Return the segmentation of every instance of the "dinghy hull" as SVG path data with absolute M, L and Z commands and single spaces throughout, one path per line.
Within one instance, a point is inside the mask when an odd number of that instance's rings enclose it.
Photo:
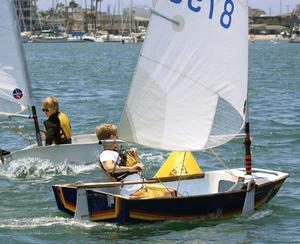
M 191 219 L 205 220 L 230 217 L 236 215 L 242 214 L 247 191 L 244 184 L 238 184 L 238 188 L 231 191 L 191 196 L 181 196 L 173 198 L 130 198 L 110 193 L 102 189 L 86 189 L 86 199 L 88 207 L 89 217 L 91 221 L 126 223 L 131 223 L 168 220 Z M 77 190 L 75 186 L 61 185 L 55 185 L 53 188 L 58 208 L 74 217 L 76 209 L 76 198 Z M 258 184 L 255 188 L 254 209 L 258 208 L 272 199 L 276 194 L 289 174 L 281 174 L 276 180 Z
M 84 163 L 87 164 L 95 162 L 98 160 L 98 156 L 103 149 L 99 144 L 97 139 L 94 134 L 87 134 L 83 135 L 79 135 L 72 137 L 72 144 L 64 144 L 58 145 L 37 147 L 36 145 L 33 145 L 18 151 L 13 152 L 3 158 L 6 164 L 13 160 L 21 160 L 25 159 L 34 158 L 38 160 L 48 160 L 52 162 L 59 163 L 82 164 Z

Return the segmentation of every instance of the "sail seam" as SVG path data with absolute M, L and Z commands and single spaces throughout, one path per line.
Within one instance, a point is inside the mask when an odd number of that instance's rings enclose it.
M 217 95 L 227 101 L 227 99 L 226 99 L 217 92 L 212 90 L 212 89 L 208 87 L 203 84 L 196 81 L 185 74 L 181 73 L 180 73 L 166 65 L 159 62 L 149 57 L 145 56 L 142 53 L 140 56 L 152 62 L 162 66 L 171 71 L 189 80 L 194 82 L 194 83 L 199 85 L 203 87 L 214 94 Z

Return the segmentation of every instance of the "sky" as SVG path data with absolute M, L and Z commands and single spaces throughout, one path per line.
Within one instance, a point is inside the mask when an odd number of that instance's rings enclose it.
M 267 15 L 276 15 L 280 14 L 280 8 L 282 13 L 287 13 L 288 11 L 290 12 L 294 9 L 297 4 L 300 4 L 300 0 L 248 0 L 249 4 L 252 8 L 257 8 L 261 9 L 265 11 Z M 52 2 L 56 3 L 57 2 L 61 2 L 65 3 L 66 1 L 68 2 L 71 0 L 38 0 L 37 3 L 39 8 L 42 9 L 47 9 L 52 7 Z M 153 0 L 132 0 L 135 6 L 136 5 L 145 5 L 152 6 L 152 4 Z M 109 4 L 113 4 L 113 5 L 119 0 L 103 0 L 102 5 L 102 9 L 107 9 L 107 5 Z M 123 4 L 123 7 L 127 7 L 129 6 L 130 0 L 122 0 Z M 85 6 L 84 5 L 85 0 L 76 0 L 76 2 L 80 4 L 81 6 Z M 90 0 L 86 0 L 87 4 L 89 5 L 91 1 Z M 165 0 L 158 0 L 161 1 L 167 1 Z

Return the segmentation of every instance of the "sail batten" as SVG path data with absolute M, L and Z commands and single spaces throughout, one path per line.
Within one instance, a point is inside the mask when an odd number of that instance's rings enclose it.
M 25 60 L 24 59 L 24 54 L 21 43 L 20 32 L 18 22 L 18 18 L 16 14 L 13 0 L 3 0 L 0 10 L 0 33 L 1 37 L 0 44 L 0 54 L 1 52 L 0 61 L 0 114 L 13 114 L 20 113 L 32 106 L 32 100 L 31 87 L 28 73 Z
M 180 151 L 189 150 L 198 150 L 218 146 L 232 139 L 243 127 L 245 118 L 244 111 L 244 105 L 247 98 L 248 48 L 248 12 L 246 0 L 237 1 L 223 0 L 211 5 L 211 1 L 196 2 L 192 6 L 185 1 L 177 1 L 167 0 L 157 2 L 151 18 L 147 36 L 142 49 L 124 110 L 122 114 L 120 128 L 120 137 L 125 140 L 155 148 Z

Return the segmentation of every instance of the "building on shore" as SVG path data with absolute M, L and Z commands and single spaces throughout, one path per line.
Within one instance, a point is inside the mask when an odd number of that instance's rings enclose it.
M 259 16 L 256 14 L 252 14 L 254 15 L 249 15 L 249 34 L 257 35 L 277 35 L 283 33 L 289 33 L 293 27 L 294 26 L 299 24 L 300 20 L 299 16 L 292 14 L 286 14 L 278 16 L 269 16 L 263 15 Z M 257 11 L 253 12 L 257 14 Z
M 38 24 L 37 17 L 37 9 L 36 0 L 15 0 L 16 10 L 17 8 L 17 14 L 19 18 L 20 26 L 22 32 L 27 31 L 32 31 L 36 29 L 36 25 Z
M 276 25 L 258 24 L 250 24 L 249 27 L 249 34 L 260 35 L 278 35 L 283 32 L 286 31 L 287 31 L 288 28 L 286 26 Z

